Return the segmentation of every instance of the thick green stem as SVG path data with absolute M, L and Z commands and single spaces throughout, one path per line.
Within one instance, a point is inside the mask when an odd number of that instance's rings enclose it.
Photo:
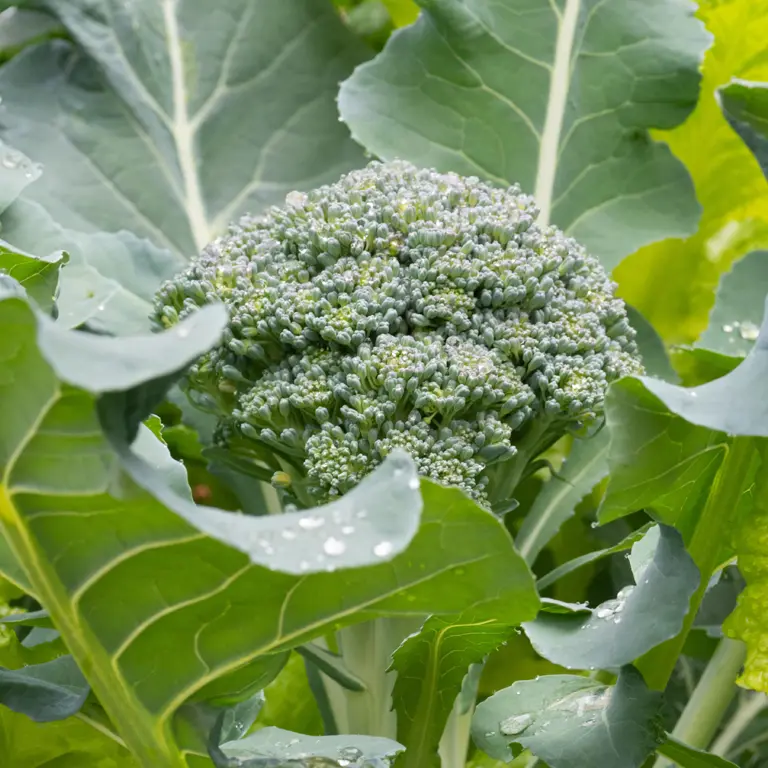
M 393 617 L 379 619 L 347 627 L 338 633 L 339 648 L 346 668 L 365 683 L 367 689 L 362 692 L 348 691 L 326 677 L 326 688 L 334 714 L 339 733 L 357 734 L 381 736 L 397 739 L 397 723 L 396 714 L 392 709 L 391 695 L 396 674 L 387 672 L 391 662 L 391 655 L 409 634 L 418 630 L 425 617 Z
M 712 574 L 720 564 L 724 541 L 728 535 L 734 520 L 733 516 L 742 495 L 754 455 L 754 446 L 752 438 L 736 436 L 731 443 L 700 516 L 694 533 L 688 545 L 688 551 L 700 571 L 700 583 L 690 602 L 690 606 L 681 631 L 676 637 L 656 647 L 642 658 L 637 665 L 642 673 L 648 686 L 658 690 L 665 688 L 674 669 L 705 593 Z

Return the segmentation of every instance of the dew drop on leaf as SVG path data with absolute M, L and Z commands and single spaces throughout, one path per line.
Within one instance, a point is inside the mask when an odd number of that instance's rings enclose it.
M 333 537 L 329 537 L 324 543 L 323 546 L 325 553 L 331 556 L 335 556 L 342 555 L 346 549 L 346 544 L 342 541 Z
M 309 516 L 301 518 L 298 522 L 298 525 L 305 530 L 313 530 L 318 528 L 324 525 L 325 521 L 322 517 L 316 516 Z
M 739 334 L 743 340 L 754 341 L 759 337 L 759 329 L 757 325 L 748 321 L 746 321 L 740 324 Z
M 292 540 L 296 538 L 296 532 L 292 530 L 288 529 L 284 529 L 281 533 L 281 537 L 287 540 Z
M 527 714 L 516 715 L 508 718 L 500 723 L 500 729 L 501 733 L 507 736 L 513 736 L 522 732 L 532 724 L 533 718 L 531 715 L 526 713 Z
M 382 541 L 374 546 L 373 551 L 374 555 L 378 557 L 385 557 L 390 554 L 393 550 L 393 545 L 388 541 Z

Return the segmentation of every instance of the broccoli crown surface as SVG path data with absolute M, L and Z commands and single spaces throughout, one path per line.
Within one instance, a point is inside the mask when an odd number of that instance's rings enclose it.
M 397 446 L 409 451 L 422 474 L 444 484 L 458 485 L 483 503 L 496 496 L 492 486 L 522 451 L 528 460 L 569 430 L 598 419 L 609 382 L 641 370 L 623 302 L 612 295 L 615 287 L 597 261 L 555 227 L 537 227 L 534 200 L 515 187 L 496 189 L 476 179 L 424 170 L 399 162 L 371 164 L 311 193 L 290 193 L 284 207 L 274 207 L 257 217 L 245 216 L 205 250 L 185 272 L 163 285 L 156 298 L 155 324 L 165 328 L 209 302 L 223 301 L 230 311 L 230 325 L 220 345 L 191 368 L 187 380 L 189 394 L 221 416 L 219 438 L 230 445 L 274 452 L 300 471 L 313 500 L 325 500 L 346 492 Z

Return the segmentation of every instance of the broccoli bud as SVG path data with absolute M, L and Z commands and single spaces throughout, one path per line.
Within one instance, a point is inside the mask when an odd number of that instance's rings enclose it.
M 499 190 L 476 179 L 424 170 L 400 161 L 371 164 L 311 193 L 290 193 L 284 207 L 273 207 L 258 217 L 245 216 L 205 249 L 185 272 L 161 286 L 152 319 L 159 329 L 170 326 L 208 302 L 223 301 L 230 311 L 230 325 L 220 345 L 190 368 L 185 386 L 195 401 L 215 405 L 220 417 L 219 439 L 239 451 L 279 455 L 303 483 L 315 504 L 345 493 L 396 447 L 410 452 L 424 477 L 460 487 L 483 504 L 504 502 L 530 461 L 568 432 L 599 420 L 609 382 L 641 371 L 634 333 L 627 321 L 625 307 L 599 262 L 555 227 L 537 227 L 535 202 L 516 186 Z

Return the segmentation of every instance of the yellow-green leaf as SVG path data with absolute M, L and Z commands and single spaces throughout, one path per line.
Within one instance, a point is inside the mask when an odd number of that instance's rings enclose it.
M 695 340 L 705 327 L 720 275 L 748 251 L 768 245 L 768 185 L 754 157 L 728 124 L 715 99 L 715 90 L 735 77 L 760 81 L 768 78 L 768 0 L 701 0 L 698 14 L 716 38 L 705 58 L 700 100 L 694 112 L 685 123 L 670 131 L 658 132 L 655 138 L 664 139 L 692 175 L 703 213 L 698 233 L 687 240 L 670 239 L 642 248 L 624 261 L 614 272 L 622 297 L 643 313 L 668 343 L 687 343 Z

